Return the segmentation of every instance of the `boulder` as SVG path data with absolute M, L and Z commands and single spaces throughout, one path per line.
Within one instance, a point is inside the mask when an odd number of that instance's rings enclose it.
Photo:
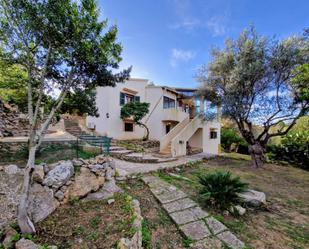
M 119 187 L 117 186 L 115 181 L 113 177 L 111 180 L 106 181 L 106 182 L 102 188 L 97 192 L 95 193 L 91 193 L 87 195 L 86 200 L 104 200 L 113 197 L 114 193 L 123 192 L 123 190 Z
M 89 168 L 91 171 L 92 172 L 98 175 L 103 176 L 105 175 L 105 172 L 108 166 L 108 164 L 106 163 L 102 163 L 104 164 L 100 164 L 90 165 Z
M 266 197 L 265 193 L 249 189 L 249 190 L 243 193 L 239 194 L 239 197 L 241 197 L 243 201 L 249 205 L 256 207 L 263 205 L 261 204 L 266 204 Z
M 73 166 L 76 167 L 81 167 L 84 163 L 84 162 L 78 159 L 74 159 L 73 161 L 72 159 Z
M 59 190 L 55 193 L 54 197 L 55 196 L 59 201 L 62 201 L 63 200 L 65 196 L 63 192 Z
M 21 169 L 16 165 L 9 165 L 5 167 L 4 168 L 4 172 L 9 175 L 11 175 L 22 174 L 23 170 Z
M 90 171 L 88 168 L 82 167 L 80 173 L 75 176 L 75 180 L 73 184 L 69 187 L 69 196 L 71 197 L 75 197 L 80 198 L 85 196 L 90 192 L 96 191 L 104 184 L 105 178 L 103 177 L 98 177 L 92 173 Z
M 74 173 L 74 169 L 73 165 L 71 161 L 64 161 L 57 165 L 55 168 L 48 172 L 43 182 L 43 184 L 54 188 L 59 188 L 67 182 L 71 178 Z
M 115 176 L 115 169 L 111 168 L 112 167 L 107 167 L 105 174 L 105 176 L 106 180 L 110 180 L 114 178 L 113 177 Z
M 5 236 L 2 244 L 5 249 L 9 249 L 13 247 L 14 242 L 13 241 L 13 237 L 16 233 L 17 235 L 17 231 L 10 227 L 5 231 Z
M 43 187 L 42 185 L 35 183 L 31 186 L 29 194 L 29 212 L 34 222 L 36 223 L 43 220 L 49 216 L 59 205 L 59 203 L 54 197 L 52 189 L 51 189 L 46 186 Z
M 37 183 L 42 183 L 44 179 L 45 174 L 44 171 L 43 165 L 37 165 L 34 167 L 34 171 L 32 176 L 34 181 L 39 182 Z
M 22 238 L 22 239 L 18 241 L 15 245 L 15 248 L 18 249 L 39 249 L 40 247 L 30 240 Z
M 104 162 L 109 162 L 109 158 L 103 155 L 100 155 L 95 158 L 96 162 L 96 163 L 101 164 L 106 163 Z
M 233 213 L 237 212 L 236 213 L 242 216 L 243 215 L 246 213 L 246 209 L 240 206 L 241 205 L 237 205 L 231 208 L 231 212 Z

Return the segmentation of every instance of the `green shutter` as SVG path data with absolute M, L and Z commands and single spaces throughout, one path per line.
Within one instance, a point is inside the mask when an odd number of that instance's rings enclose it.
M 121 106 L 125 104 L 125 94 L 121 92 L 120 93 L 120 104 Z

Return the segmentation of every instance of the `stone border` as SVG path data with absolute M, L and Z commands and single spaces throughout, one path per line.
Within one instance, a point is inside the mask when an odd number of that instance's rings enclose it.
M 141 179 L 149 186 L 151 191 L 156 198 L 162 205 L 165 210 L 178 227 L 182 234 L 186 237 L 194 241 L 192 248 L 201 249 L 216 249 L 223 248 L 224 244 L 233 249 L 240 249 L 245 248 L 245 244 L 229 231 L 227 227 L 198 206 L 199 205 L 188 197 L 187 194 L 157 177 L 153 176 L 146 176 Z
M 120 249 L 142 249 L 142 222 L 143 218 L 141 214 L 140 204 L 138 200 L 134 199 L 131 202 L 131 203 L 133 207 L 133 215 L 135 218 L 133 222 L 133 229 L 137 230 L 136 231 L 132 237 L 133 238 L 127 239 L 129 238 L 121 238 L 117 245 L 117 248 Z

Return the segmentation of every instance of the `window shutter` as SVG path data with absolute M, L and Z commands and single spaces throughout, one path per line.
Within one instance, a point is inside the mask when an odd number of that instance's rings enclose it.
M 140 100 L 140 96 L 134 96 L 134 102 L 138 102 L 139 104 Z
M 125 104 L 125 94 L 121 92 L 120 93 L 120 104 L 121 106 Z

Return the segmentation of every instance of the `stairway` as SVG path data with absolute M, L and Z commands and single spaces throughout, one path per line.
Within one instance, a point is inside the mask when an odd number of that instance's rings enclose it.
M 187 143 L 188 141 L 198 129 L 203 127 L 202 121 L 200 117 L 196 116 L 195 118 L 191 119 L 186 119 L 181 122 L 174 127 L 171 131 L 164 136 L 160 142 L 160 153 L 163 154 L 169 154 L 173 157 L 183 156 L 187 154 Z
M 77 137 L 83 135 L 87 135 L 87 133 L 81 129 L 76 121 L 69 119 L 64 119 L 64 122 L 65 130 L 69 133 Z

